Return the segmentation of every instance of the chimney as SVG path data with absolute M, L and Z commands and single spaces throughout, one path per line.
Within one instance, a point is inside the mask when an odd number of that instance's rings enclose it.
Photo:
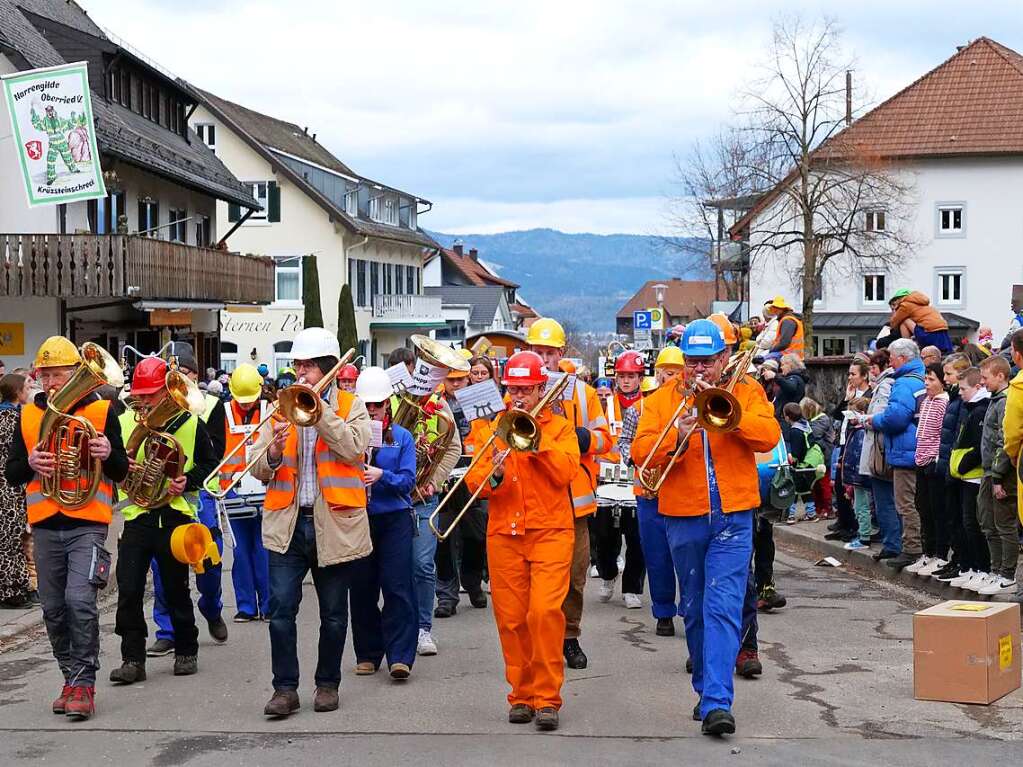
M 308 127 L 306 126 L 304 127 L 303 128 L 303 133 L 306 135 L 308 135 Z
M 469 252 L 469 256 L 473 261 L 478 261 L 478 252 L 477 248 L 470 248 Z
M 847 127 L 851 125 L 853 119 L 852 116 L 852 70 L 846 70 L 846 112 L 845 121 Z
M 452 249 L 459 257 L 463 256 L 463 245 L 462 240 L 456 239 L 453 244 Z

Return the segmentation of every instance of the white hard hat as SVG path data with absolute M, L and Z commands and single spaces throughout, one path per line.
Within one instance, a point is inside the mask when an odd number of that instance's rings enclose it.
M 381 403 L 392 397 L 393 389 L 389 376 L 382 367 L 366 367 L 359 375 L 356 382 L 355 391 L 356 395 L 366 403 Z
M 309 327 L 299 332 L 292 343 L 291 358 L 301 360 L 309 360 L 321 357 L 331 357 L 340 358 L 340 347 L 339 342 L 335 335 L 321 327 Z

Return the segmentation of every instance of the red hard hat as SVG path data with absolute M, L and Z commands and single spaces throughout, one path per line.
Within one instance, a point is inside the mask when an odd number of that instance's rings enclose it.
M 646 369 L 645 359 L 641 353 L 629 351 L 620 354 L 615 361 L 615 373 L 644 373 Z
M 341 380 L 354 381 L 358 379 L 359 375 L 359 370 L 354 364 L 346 364 L 341 369 L 338 375 L 338 379 Z
M 547 380 L 547 372 L 541 357 L 533 351 L 522 351 L 514 354 L 507 360 L 503 371 L 502 384 L 507 386 L 511 385 L 524 386 L 545 384 Z
M 143 395 L 156 393 L 162 389 L 165 385 L 168 366 L 166 361 L 157 357 L 148 357 L 141 360 L 135 367 L 132 379 L 131 390 L 131 395 Z

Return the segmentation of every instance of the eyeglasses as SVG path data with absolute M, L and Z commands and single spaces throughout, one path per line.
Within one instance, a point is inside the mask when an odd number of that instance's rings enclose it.
M 718 355 L 707 357 L 698 357 L 700 358 L 687 357 L 685 361 L 685 367 L 689 369 L 705 369 L 713 367 L 717 363 L 719 359 Z
M 536 385 L 526 386 L 520 386 L 510 385 L 506 387 L 507 393 L 512 396 L 520 396 L 534 393 L 536 389 Z

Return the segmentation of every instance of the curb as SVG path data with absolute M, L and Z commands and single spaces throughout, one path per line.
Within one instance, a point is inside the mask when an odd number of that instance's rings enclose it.
M 884 581 L 929 594 L 942 600 L 954 600 L 1008 602 L 1014 601 L 1010 595 L 983 596 L 973 592 L 951 587 L 932 578 L 919 576 L 901 571 L 897 573 L 880 561 L 874 561 L 871 555 L 880 549 L 876 543 L 869 552 L 845 550 L 843 541 L 824 540 L 823 536 L 827 531 L 827 524 L 800 522 L 795 525 L 786 525 L 783 521 L 773 523 L 775 539 L 810 554 L 815 560 L 830 555 L 844 564 L 843 568 L 877 580 Z

